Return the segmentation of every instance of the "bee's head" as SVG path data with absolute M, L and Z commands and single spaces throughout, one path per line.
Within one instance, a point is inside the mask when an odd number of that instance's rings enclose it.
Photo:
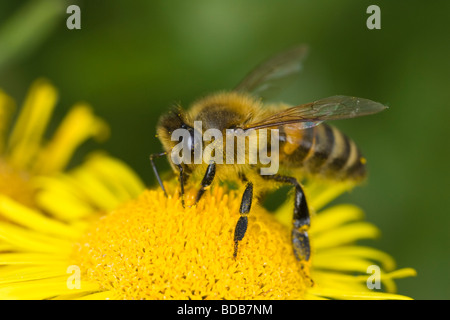
M 185 113 L 181 108 L 178 107 L 173 109 L 161 117 L 158 124 L 157 134 L 172 165 L 180 164 L 185 168 L 186 172 L 190 172 L 188 164 L 194 163 L 194 148 L 199 138 L 201 139 L 201 135 L 195 135 L 193 126 L 190 125 L 190 122 Z

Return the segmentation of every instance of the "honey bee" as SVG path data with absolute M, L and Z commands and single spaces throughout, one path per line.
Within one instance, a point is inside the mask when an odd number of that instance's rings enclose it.
M 367 99 L 345 96 L 333 96 L 297 106 L 290 106 L 285 104 L 264 103 L 260 98 L 299 72 L 307 51 L 307 46 L 301 45 L 276 55 L 260 65 L 246 76 L 232 91 L 215 93 L 194 102 L 188 110 L 177 107 L 160 118 L 157 128 L 157 133 L 165 152 L 151 155 L 150 160 L 160 186 L 166 192 L 154 162 L 157 157 L 166 156 L 179 179 L 183 204 L 184 187 L 188 179 L 201 181 L 196 199 L 198 201 L 215 180 L 237 180 L 245 183 L 239 212 L 240 216 L 235 227 L 233 257 L 237 256 L 239 243 L 245 235 L 254 196 L 272 190 L 274 185 L 285 184 L 291 185 L 294 190 L 294 206 L 292 224 L 292 236 L 293 252 L 298 261 L 309 261 L 311 253 L 308 231 L 310 224 L 310 214 L 305 194 L 299 181 L 306 176 L 329 180 L 361 182 L 366 175 L 366 161 L 356 144 L 335 127 L 322 122 L 328 120 L 347 119 L 376 113 L 388 108 L 381 104 Z M 174 162 L 173 152 L 176 146 L 182 142 L 192 156 L 195 152 L 197 147 L 203 140 L 198 138 L 209 129 L 214 129 L 226 135 L 231 132 L 256 133 L 260 140 L 262 131 L 270 129 L 268 146 L 278 144 L 278 150 L 271 152 L 274 160 L 279 161 L 279 172 L 262 175 L 261 170 L 265 165 L 261 161 L 236 163 L 236 153 L 241 150 L 235 147 L 211 161 L 191 162 Z M 188 134 L 182 139 L 173 139 L 173 133 L 182 128 Z M 199 131 L 194 124 L 201 121 L 202 126 Z M 249 160 L 249 151 L 244 151 L 245 159 Z M 222 150 L 226 149 L 228 141 L 223 145 Z M 276 130 L 275 141 L 273 131 Z

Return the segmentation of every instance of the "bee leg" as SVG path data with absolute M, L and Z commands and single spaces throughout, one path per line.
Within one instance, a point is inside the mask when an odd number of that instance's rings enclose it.
M 167 155 L 167 153 L 166 152 L 162 152 L 164 153 L 152 154 L 150 156 L 150 161 L 154 172 L 158 182 L 166 197 L 167 197 L 167 193 L 165 189 L 154 162 L 153 159 L 156 158 Z
M 243 173 L 239 172 L 238 174 L 239 178 L 242 182 L 247 183 L 248 181 L 247 177 Z
M 247 229 L 248 223 L 248 214 L 250 211 L 252 202 L 253 194 L 253 185 L 250 181 L 247 185 L 242 197 L 240 209 L 240 217 L 237 223 L 235 228 L 234 239 L 234 250 L 233 257 L 236 258 L 238 249 L 238 244 L 244 237 Z
M 304 192 L 297 180 L 295 178 L 291 177 L 276 175 L 271 176 L 262 176 L 265 178 L 275 180 L 279 182 L 292 184 L 295 189 L 294 204 L 293 221 L 292 240 L 295 257 L 299 260 L 308 261 L 310 257 L 310 245 L 308 231 L 310 224 L 310 216 L 308 207 Z
M 178 164 L 177 166 L 180 172 L 179 179 L 181 191 L 181 200 L 183 208 L 185 208 L 184 195 L 184 186 L 185 182 L 184 175 L 184 171 L 182 166 Z
M 216 168 L 215 163 L 211 162 L 208 166 L 202 181 L 201 183 L 201 187 L 197 194 L 195 203 L 197 203 L 205 192 L 206 188 L 210 186 L 215 176 Z

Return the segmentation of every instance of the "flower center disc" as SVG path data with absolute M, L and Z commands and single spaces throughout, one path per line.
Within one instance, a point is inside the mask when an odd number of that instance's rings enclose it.
M 194 195 L 186 195 L 187 206 L 184 210 L 177 195 L 167 197 L 160 191 L 145 191 L 139 199 L 129 203 L 104 216 L 90 228 L 78 244 L 75 257 L 81 267 L 84 276 L 89 280 L 98 282 L 104 290 L 112 290 L 118 298 L 129 299 L 300 299 L 310 284 L 308 265 L 297 261 L 294 256 L 290 238 L 290 230 L 276 221 L 273 217 L 255 204 L 249 217 L 249 226 L 244 239 L 240 242 L 237 259 L 233 258 L 234 238 L 234 229 L 239 216 L 240 197 L 217 186 L 211 194 L 207 193 L 197 206 L 188 207 Z

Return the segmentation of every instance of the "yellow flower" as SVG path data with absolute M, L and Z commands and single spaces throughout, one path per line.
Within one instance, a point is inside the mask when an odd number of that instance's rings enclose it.
M 357 239 L 377 237 L 378 229 L 362 220 L 361 210 L 351 205 L 334 206 L 312 217 L 311 237 L 313 252 L 310 263 L 296 261 L 292 251 L 289 229 L 257 205 L 251 213 L 247 233 L 241 245 L 237 259 L 233 259 L 233 232 L 237 220 L 240 200 L 238 193 L 217 186 L 207 193 L 197 206 L 183 208 L 175 187 L 167 199 L 161 191 L 147 190 L 137 199 L 124 203 L 108 213 L 87 223 L 72 222 L 67 224 L 45 218 L 40 213 L 15 205 L 7 206 L 4 199 L 0 199 L 0 214 L 6 215 L 14 224 L 1 224 L 0 233 L 8 246 L 8 253 L 0 253 L 0 264 L 6 265 L 0 271 L 0 298 L 25 299 L 67 299 L 71 298 L 92 299 L 316 299 L 320 298 L 355 299 L 406 299 L 407 297 L 395 294 L 394 279 L 414 275 L 415 271 L 411 269 L 394 270 L 395 264 L 392 258 L 379 250 L 355 245 Z M 378 263 L 382 271 L 380 279 L 388 293 L 367 289 L 367 267 Z M 192 203 L 194 192 L 187 194 L 186 201 Z
M 306 182 L 305 189 L 313 215 L 310 232 L 312 254 L 309 262 L 300 262 L 295 259 L 292 249 L 289 224 L 292 213 L 292 204 L 285 205 L 274 215 L 255 205 L 249 216 L 249 227 L 235 260 L 233 234 L 238 219 L 241 190 L 229 190 L 221 186 L 212 187 L 197 205 L 191 207 L 196 189 L 188 188 L 185 197 L 187 206 L 183 209 L 175 181 L 166 185 L 169 197 L 159 190 L 146 190 L 138 176 L 122 162 L 99 153 L 93 155 L 82 165 L 66 172 L 62 172 L 77 145 L 87 137 L 104 133 L 105 124 L 83 106 L 73 109 L 48 144 L 42 145 L 42 135 L 56 98 L 55 90 L 47 83 L 40 81 L 34 85 L 9 139 L 2 148 L 0 172 L 4 185 L 0 185 L 0 299 L 323 299 L 404 299 L 408 297 L 395 294 L 395 279 L 414 275 L 416 271 L 410 268 L 395 270 L 395 261 L 384 252 L 355 244 L 357 240 L 375 238 L 380 233 L 376 227 L 364 221 L 362 211 L 353 205 L 339 205 L 321 209 L 350 186 L 342 184 L 323 184 L 317 181 Z M 384 291 L 368 288 L 369 266 L 377 266 Z M 6 115 L 11 101 L 3 93 L 0 97 L 0 132 L 5 133 Z
M 77 147 L 88 138 L 93 137 L 103 140 L 108 134 L 108 126 L 100 119 L 94 116 L 89 106 L 85 103 L 80 103 L 74 106 L 48 142 L 44 142 L 44 134 L 57 101 L 58 95 L 56 89 L 44 79 L 35 82 L 30 89 L 21 111 L 9 136 L 7 135 L 8 127 L 14 106 L 13 100 L 0 90 L 0 192 L 24 204 L 31 206 L 36 206 L 34 178 L 38 176 L 50 176 L 64 170 Z

